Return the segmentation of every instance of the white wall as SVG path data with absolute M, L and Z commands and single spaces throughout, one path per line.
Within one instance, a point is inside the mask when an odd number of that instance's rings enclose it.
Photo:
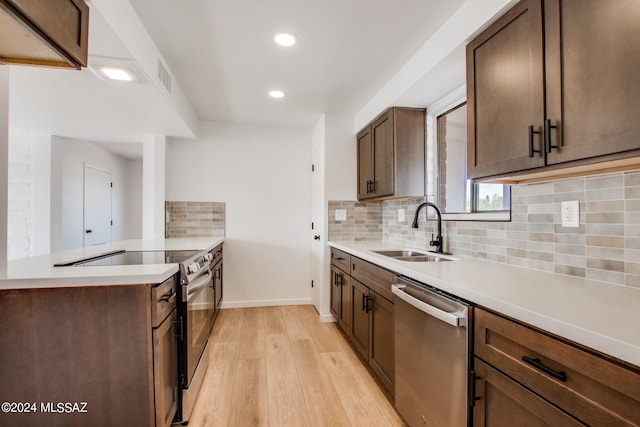
M 7 269 L 7 210 L 8 182 L 8 157 L 9 135 L 9 67 L 4 66 L 0 66 L 0 202 L 0 276 L 5 276 Z
M 142 237 L 145 239 L 159 239 L 164 238 L 165 222 L 164 212 L 165 208 L 166 166 L 166 137 L 162 135 L 154 135 L 149 137 L 143 142 L 142 193 Z
M 166 194 L 169 201 L 212 201 L 225 203 L 226 228 L 223 307 L 230 307 L 310 303 L 310 242 L 311 132 L 303 130 L 207 122 L 201 124 L 198 141 L 176 140 L 167 143 L 167 175 Z
M 111 172 L 113 181 L 112 200 L 112 217 L 113 221 L 112 236 L 113 241 L 129 239 L 128 230 L 134 228 L 129 225 L 130 221 L 139 221 L 139 219 L 130 217 L 126 206 L 129 196 L 128 161 L 122 157 L 84 141 L 75 140 L 53 136 L 51 150 L 52 165 L 51 171 L 51 250 L 55 251 L 83 247 L 83 185 L 84 163 Z
M 126 206 L 127 215 L 130 220 L 126 223 L 128 227 L 127 232 L 128 238 L 135 239 L 142 238 L 143 232 L 142 220 L 143 210 L 143 160 L 127 160 L 127 178 L 128 194 Z
M 7 208 L 8 212 L 7 233 L 7 256 L 8 260 L 30 256 L 32 252 L 32 243 L 34 215 L 35 185 L 35 136 L 28 134 L 16 134 L 12 131 L 9 136 L 9 168 Z
M 357 200 L 357 149 L 356 136 L 353 131 L 353 116 L 325 114 L 325 184 L 326 200 Z
M 9 138 L 9 171 L 8 202 L 8 259 L 13 259 L 48 253 L 50 249 L 50 212 L 51 136 L 31 133 L 17 128 L 11 128 Z

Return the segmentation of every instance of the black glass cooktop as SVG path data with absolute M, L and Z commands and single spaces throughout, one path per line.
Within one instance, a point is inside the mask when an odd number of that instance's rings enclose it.
M 56 266 L 111 266 L 134 265 L 159 264 L 174 263 L 179 263 L 191 257 L 199 252 L 198 250 L 176 250 L 172 251 L 121 251 L 91 258 L 67 263 L 56 264 Z

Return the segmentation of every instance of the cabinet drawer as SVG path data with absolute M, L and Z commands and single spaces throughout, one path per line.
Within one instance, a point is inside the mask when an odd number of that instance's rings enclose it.
M 334 248 L 331 248 L 331 263 L 342 270 L 348 274 L 350 274 L 351 261 L 351 257 L 349 254 Z
M 640 425 L 640 369 L 612 361 L 526 325 L 500 317 L 484 310 L 478 309 L 475 315 L 475 355 L 528 388 L 589 425 L 602 425 L 615 426 Z
M 391 291 L 391 285 L 395 279 L 395 274 L 389 271 L 361 259 L 352 256 L 351 263 L 351 273 L 352 277 L 389 300 L 393 301 L 393 295 Z
M 176 307 L 177 302 L 176 302 L 178 286 L 177 283 L 177 276 L 174 275 L 162 283 L 151 288 L 151 304 L 152 323 L 153 327 L 158 327 L 162 322 Z
M 497 426 L 513 426 L 516 419 L 519 426 L 560 426 L 564 427 L 585 425 L 547 401 L 483 362 L 476 358 L 475 363 L 476 382 L 475 387 L 475 403 L 473 409 L 473 423 L 474 427 Z

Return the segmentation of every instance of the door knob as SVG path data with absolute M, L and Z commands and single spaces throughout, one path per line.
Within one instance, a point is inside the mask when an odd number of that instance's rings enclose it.
M 314 235 L 314 240 L 320 240 L 320 235 Z
M 92 229 L 87 229 L 86 228 L 85 233 L 89 234 L 92 233 Z

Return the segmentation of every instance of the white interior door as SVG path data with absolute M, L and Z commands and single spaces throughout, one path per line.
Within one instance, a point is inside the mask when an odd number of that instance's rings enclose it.
M 110 243 L 112 238 L 112 173 L 84 164 L 84 204 L 83 243 L 84 247 L 102 244 Z
M 322 143 L 313 147 L 312 156 L 312 177 L 311 181 L 312 185 L 311 194 L 312 225 L 311 236 L 311 270 L 313 286 L 311 290 L 311 299 L 312 303 L 320 314 L 323 313 L 320 299 L 324 285 L 323 265 L 324 263 L 324 251 L 326 239 L 324 228 L 324 182 L 323 149 Z

